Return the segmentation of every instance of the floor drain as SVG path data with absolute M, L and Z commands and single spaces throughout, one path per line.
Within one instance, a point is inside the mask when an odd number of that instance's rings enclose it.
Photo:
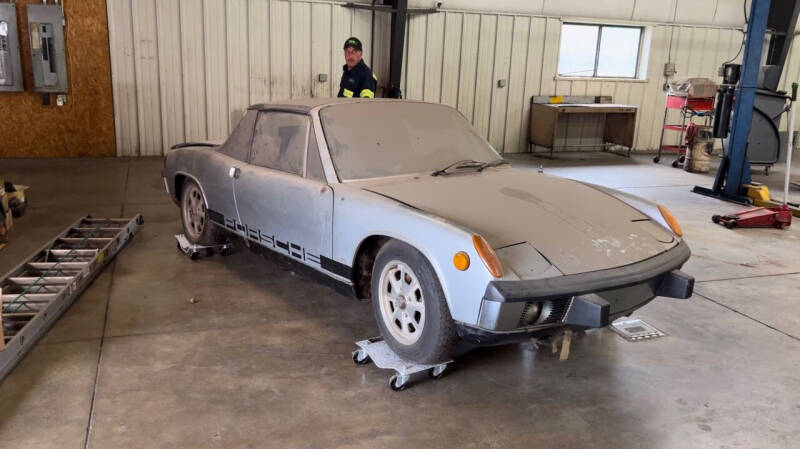
M 618 321 L 611 324 L 611 329 L 627 340 L 633 342 L 654 339 L 668 335 L 639 319 L 633 319 L 631 320 Z

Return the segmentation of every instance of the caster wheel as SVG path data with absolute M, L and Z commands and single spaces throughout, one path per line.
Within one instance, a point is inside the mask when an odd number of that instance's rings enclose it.
M 181 243 L 176 243 L 176 246 L 179 251 L 183 252 L 182 248 L 180 244 Z
M 27 200 L 14 199 L 13 201 L 9 203 L 9 208 L 12 214 L 13 218 L 19 218 L 23 216 L 27 207 Z
M 725 222 L 725 227 L 729 229 L 732 229 L 736 227 L 737 225 L 736 221 L 729 221 Z
M 655 163 L 659 163 L 660 162 L 660 158 L 661 157 L 657 156 L 653 158 L 653 162 Z
M 371 360 L 369 356 L 365 354 L 363 358 L 359 358 L 361 354 L 361 351 L 357 350 L 352 353 L 352 358 L 353 362 L 357 365 L 364 365 L 368 364 Z
M 718 224 L 720 221 L 720 215 L 716 215 L 716 214 L 712 216 L 712 222 L 716 224 Z
M 144 218 L 143 216 L 139 216 L 137 219 L 137 224 L 141 226 L 142 225 L 144 224 Z
M 679 166 L 679 162 L 680 161 L 677 160 L 673 161 L 671 165 L 673 168 L 677 168 Z
M 686 158 L 685 155 L 684 156 L 680 156 L 679 161 L 679 163 L 684 163 Z
M 398 383 L 397 375 L 393 375 L 390 379 L 389 384 L 390 388 L 394 391 L 402 391 L 406 388 L 406 384 L 405 383 L 399 384 Z
M 437 380 L 441 379 L 444 374 L 444 370 L 440 371 L 437 375 L 436 370 L 436 368 L 430 368 L 427 372 L 429 378 L 433 380 Z
M 194 261 L 195 261 L 199 258 L 199 254 L 196 252 L 194 252 L 190 254 L 190 259 Z
M 219 254 L 224 257 L 230 255 L 230 250 L 227 248 L 223 249 L 222 249 Z

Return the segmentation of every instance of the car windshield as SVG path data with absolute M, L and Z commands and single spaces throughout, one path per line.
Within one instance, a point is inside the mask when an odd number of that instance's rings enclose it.
M 476 161 L 471 166 L 500 159 L 498 153 L 482 138 L 477 134 L 463 116 L 450 107 L 434 104 L 411 102 L 378 101 L 334 105 L 321 110 L 320 116 L 331 157 L 341 180 L 351 180 L 436 171 L 460 161 Z

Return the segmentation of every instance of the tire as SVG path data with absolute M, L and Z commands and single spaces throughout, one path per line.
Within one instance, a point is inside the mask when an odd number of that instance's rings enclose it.
M 400 241 L 390 239 L 378 252 L 373 268 L 371 284 L 373 311 L 382 336 L 391 349 L 403 358 L 418 363 L 432 364 L 450 359 L 453 355 L 459 340 L 441 285 L 429 261 L 416 249 Z M 395 293 L 398 288 L 402 290 L 401 294 Z
M 9 203 L 9 208 L 12 214 L 13 218 L 19 218 L 23 216 L 27 207 L 27 200 L 21 200 L 17 198 L 13 198 Z
M 653 162 L 655 163 L 659 163 L 660 162 L 660 158 L 661 157 L 657 156 L 653 158 Z
M 202 192 L 196 182 L 192 180 L 187 180 L 182 187 L 180 209 L 181 207 L 181 220 L 185 236 L 192 244 L 209 245 L 215 245 L 223 241 L 223 237 L 222 233 L 216 225 L 209 220 L 208 212 Z
M 359 351 L 357 350 L 352 353 L 352 358 L 353 362 L 357 365 L 364 365 L 368 364 L 371 360 L 371 359 L 367 354 L 363 359 L 359 359 Z

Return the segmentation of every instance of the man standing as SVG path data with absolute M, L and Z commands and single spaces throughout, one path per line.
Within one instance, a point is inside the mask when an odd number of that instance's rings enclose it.
M 377 83 L 377 79 L 370 68 L 366 65 L 362 59 L 362 44 L 360 40 L 354 37 L 350 37 L 345 41 L 344 48 L 344 54 L 346 63 L 343 67 L 343 74 L 340 83 L 340 89 L 337 96 L 349 98 L 357 97 L 366 98 L 374 98 Z

